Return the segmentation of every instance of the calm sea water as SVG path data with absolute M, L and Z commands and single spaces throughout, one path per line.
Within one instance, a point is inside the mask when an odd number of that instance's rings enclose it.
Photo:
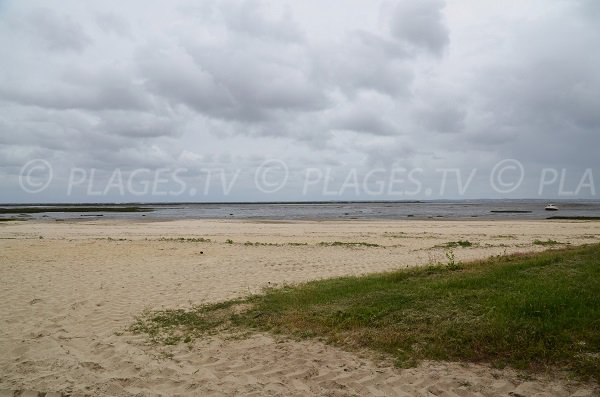
M 554 201 L 560 210 L 552 212 L 543 210 L 548 201 L 536 200 L 474 200 L 468 201 L 379 202 L 275 203 L 211 203 L 139 204 L 139 206 L 151 208 L 152 212 L 138 213 L 115 213 L 99 211 L 90 213 L 62 212 L 32 214 L 26 217 L 37 219 L 92 219 L 96 218 L 111 219 L 158 219 L 162 220 L 173 219 L 263 219 L 286 220 L 312 220 L 371 219 L 545 219 L 551 216 L 600 216 L 600 201 Z M 15 217 L 15 214 L 2 217 Z M 517 213 L 509 211 L 527 211 Z

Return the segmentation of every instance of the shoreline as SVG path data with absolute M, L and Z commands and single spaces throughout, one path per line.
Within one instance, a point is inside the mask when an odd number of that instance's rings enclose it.
M 36 217 L 26 218 L 12 217 L 0 218 L 0 224 L 8 225 L 16 222 L 49 224 L 54 222 L 67 223 L 95 222 L 100 223 L 104 222 L 143 223 L 186 222 L 229 222 L 262 223 L 312 223 L 359 222 L 378 223 L 395 222 L 399 223 L 406 222 L 494 222 L 503 223 L 526 222 L 540 222 L 587 223 L 600 221 L 600 217 L 584 216 L 550 216 L 546 218 L 516 218 L 472 217 L 459 218 L 455 217 L 422 217 L 388 218 L 364 217 L 330 218 L 326 217 L 318 218 L 289 218 L 267 217 L 230 217 L 226 218 L 222 217 L 188 218 L 176 217 L 149 217 L 145 216 L 133 217 L 117 217 L 88 214 L 84 214 L 79 217 L 67 218 Z
M 56 205 L 47 207 L 49 212 L 39 207 L 24 207 L 22 212 L 16 207 L 0 208 L 0 218 L 47 219 L 79 219 L 83 218 L 96 219 L 130 219 L 135 220 L 144 218 L 173 220 L 192 219 L 236 219 L 293 221 L 297 220 L 316 221 L 357 220 L 455 220 L 459 221 L 474 220 L 544 220 L 551 217 L 576 218 L 591 220 L 600 216 L 600 202 L 564 201 L 557 202 L 561 211 L 547 212 L 542 200 L 472 200 L 464 201 L 401 202 L 397 201 L 381 202 L 352 202 L 288 203 L 221 203 L 143 204 L 69 205 Z

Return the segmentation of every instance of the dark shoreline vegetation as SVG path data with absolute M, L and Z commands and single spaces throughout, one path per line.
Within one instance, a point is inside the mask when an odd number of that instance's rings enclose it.
M 77 213 L 82 212 L 122 212 L 126 213 L 137 212 L 150 212 L 154 210 L 151 208 L 147 208 L 134 206 L 120 207 L 96 206 L 90 207 L 71 206 L 67 207 L 14 207 L 0 208 L 0 214 L 27 214 L 38 213 L 61 212 Z
M 154 343 L 167 344 L 188 343 L 204 335 L 226 330 L 236 332 L 254 330 L 305 338 L 314 338 L 351 350 L 367 349 L 393 359 L 401 367 L 413 366 L 425 359 L 492 363 L 495 367 L 510 366 L 531 371 L 568 370 L 582 379 L 600 380 L 600 244 L 534 253 L 499 256 L 473 263 L 448 265 L 441 264 L 358 277 L 346 277 L 315 281 L 293 286 L 268 289 L 262 294 L 215 304 L 175 310 L 145 311 L 130 328 L 135 333 L 145 333 Z
M 552 216 L 545 219 L 554 220 L 600 220 L 600 217 L 594 216 Z

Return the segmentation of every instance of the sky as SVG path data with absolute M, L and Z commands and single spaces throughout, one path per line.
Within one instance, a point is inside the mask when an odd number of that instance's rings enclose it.
M 600 2 L 593 0 L 398 0 L 263 1 L 259 0 L 146 1 L 0 0 L 0 202 L 255 201 L 464 199 L 481 198 L 598 198 L 600 169 Z

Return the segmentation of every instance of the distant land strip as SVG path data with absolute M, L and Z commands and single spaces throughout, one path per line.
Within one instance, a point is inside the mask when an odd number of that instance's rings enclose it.
M 600 216 L 552 216 L 545 219 L 558 220 L 600 220 Z
M 29 214 L 34 213 L 61 212 L 74 212 L 78 213 L 81 212 L 125 212 L 129 213 L 134 212 L 150 212 L 154 210 L 152 208 L 148 208 L 132 206 L 124 207 L 107 207 L 103 206 L 87 207 L 81 207 L 77 206 L 75 207 L 20 207 L 0 208 L 0 214 L 20 214 L 25 213 Z

